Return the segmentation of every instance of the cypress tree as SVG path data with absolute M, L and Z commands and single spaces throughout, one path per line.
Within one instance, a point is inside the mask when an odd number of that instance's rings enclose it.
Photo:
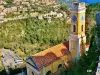
M 100 13 L 99 11 L 96 15 L 96 42 L 98 50 L 100 50 Z

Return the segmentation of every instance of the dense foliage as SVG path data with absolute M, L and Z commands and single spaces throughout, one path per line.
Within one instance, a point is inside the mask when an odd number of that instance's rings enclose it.
M 99 10 L 100 12 L 100 3 L 96 3 L 98 4 L 92 4 L 88 6 L 87 7 L 87 11 L 86 16 L 90 18 L 95 19 L 96 14 Z
M 13 4 L 13 1 L 15 0 L 5 0 L 6 4 L 4 5 L 6 8 L 10 8 Z
M 62 3 L 60 7 L 60 11 L 61 10 L 68 12 L 68 5 L 67 5 L 63 3 Z
M 91 34 L 91 29 L 94 27 L 95 23 L 96 14 L 99 10 L 100 12 L 100 3 L 96 4 L 92 4 L 88 6 L 87 5 L 86 16 L 86 28 L 87 42 L 89 45 L 90 41 L 92 35 Z
M 64 42 L 64 40 L 67 40 L 69 35 L 68 30 L 69 32 L 69 26 L 66 21 L 66 20 L 62 18 L 63 19 L 53 19 L 51 23 L 48 23 L 47 20 L 39 20 L 31 18 L 30 19 L 26 19 L 22 20 L 11 21 L 4 23 L 0 25 L 0 48 L 4 48 L 13 50 L 18 53 L 21 53 L 23 56 L 23 52 L 22 54 L 23 50 L 26 55 L 30 55 L 29 53 L 33 54 L 32 53 L 31 50 L 36 53 L 38 51 L 45 49 L 49 46 L 55 45 L 59 43 Z M 21 50 L 22 52 L 19 51 Z

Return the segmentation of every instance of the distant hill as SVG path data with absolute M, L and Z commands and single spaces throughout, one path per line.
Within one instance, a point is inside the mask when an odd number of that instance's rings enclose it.
M 57 2 L 62 2 L 66 3 L 70 3 L 74 0 L 57 0 Z
M 77 1 L 79 0 L 57 0 L 57 2 L 65 3 L 69 5 L 73 4 L 72 3 L 72 2 Z

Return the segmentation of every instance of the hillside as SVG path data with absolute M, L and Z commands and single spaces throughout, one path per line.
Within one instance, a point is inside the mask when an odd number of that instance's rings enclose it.
M 69 33 L 68 34 L 69 29 L 69 25 L 67 24 L 66 20 L 62 18 L 63 19 L 53 19 L 51 23 L 49 23 L 45 20 L 41 20 L 30 18 L 32 19 L 27 19 L 21 20 L 11 21 L 1 24 L 0 25 L 0 48 L 4 48 L 14 50 L 16 52 L 21 53 L 17 55 L 23 56 L 27 55 L 26 56 L 32 55 L 37 52 L 45 49 L 51 46 L 55 45 L 59 43 L 64 42 L 65 38 L 67 41 L 68 37 Z M 22 51 L 22 55 L 21 54 Z

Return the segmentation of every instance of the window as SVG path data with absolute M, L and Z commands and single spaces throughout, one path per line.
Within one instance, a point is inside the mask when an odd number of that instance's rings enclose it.
M 48 75 L 52 74 L 51 73 L 51 71 L 49 71 L 45 74 Z
M 34 72 L 32 72 L 32 75 L 34 75 Z
M 59 64 L 58 67 L 58 69 L 62 67 L 62 64 Z
M 81 29 L 82 32 L 84 29 L 82 24 Z
M 73 25 L 73 32 L 76 32 L 76 25 Z

